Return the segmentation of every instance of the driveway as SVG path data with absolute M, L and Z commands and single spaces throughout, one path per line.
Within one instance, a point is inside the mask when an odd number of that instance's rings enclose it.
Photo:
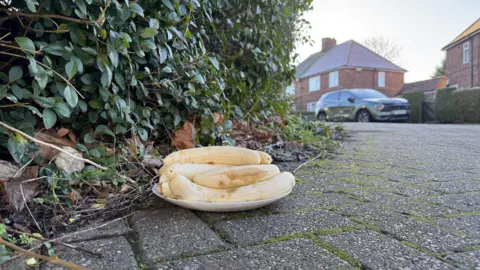
M 368 269 L 432 269 L 475 268 L 480 266 L 480 126 L 455 125 L 359 124 L 345 124 L 352 137 L 334 160 L 313 162 L 297 173 L 298 183 L 292 195 L 263 209 L 237 213 L 217 213 L 195 212 L 175 207 L 156 198 L 154 208 L 136 213 L 128 219 L 82 236 L 83 241 L 79 245 L 104 252 L 104 258 L 87 258 L 71 250 L 64 250 L 63 258 L 92 268 L 111 269 L 276 269 L 280 268 L 297 269 L 363 268 Z

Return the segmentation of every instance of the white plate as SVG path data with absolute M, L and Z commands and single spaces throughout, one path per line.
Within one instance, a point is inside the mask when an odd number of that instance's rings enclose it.
M 152 188 L 153 193 L 163 199 L 173 204 L 186 208 L 196 210 L 214 212 L 229 212 L 242 211 L 254 209 L 262 207 L 270 204 L 281 199 L 289 194 L 291 191 L 287 193 L 280 196 L 263 200 L 256 201 L 242 202 L 223 202 L 217 203 L 203 202 L 199 202 L 180 200 L 165 197 L 160 194 L 157 189 L 156 184 Z
M 395 115 L 401 115 L 406 114 L 406 110 L 394 110 L 393 113 Z

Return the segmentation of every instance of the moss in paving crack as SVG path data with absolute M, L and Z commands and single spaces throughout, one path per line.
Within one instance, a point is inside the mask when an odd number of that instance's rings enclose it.
M 332 253 L 341 259 L 360 269 L 362 268 L 362 266 L 360 262 L 352 256 L 345 252 L 328 243 L 322 241 L 317 237 L 316 237 L 314 233 L 306 234 L 306 238 L 310 239 L 312 241 L 319 246 L 323 248 Z
M 382 232 L 381 228 L 374 224 L 359 218 L 353 217 L 348 217 L 348 219 L 361 225 L 365 228 L 371 230 L 381 233 Z
M 437 217 L 438 218 L 453 218 L 466 216 L 475 215 L 480 215 L 480 211 L 471 211 L 469 212 L 461 212 L 457 213 L 447 214 Z
M 326 235 L 330 234 L 339 233 L 345 232 L 358 230 L 362 228 L 354 226 L 344 226 L 346 227 L 338 228 L 324 229 L 317 232 L 315 232 L 315 234 L 322 235 Z
M 169 261 L 187 259 L 193 257 L 207 255 L 223 252 L 229 250 L 229 249 L 225 247 L 221 247 L 210 251 L 195 253 L 193 252 L 189 253 L 185 253 L 180 255 L 167 258 L 158 259 L 153 261 L 153 263 L 159 263 Z
M 443 261 L 445 260 L 443 258 L 445 254 L 434 252 L 417 244 L 406 241 L 400 241 L 401 243 L 414 249 L 421 252 L 428 254 L 428 255 L 439 259 Z
M 466 247 L 460 250 L 458 253 L 463 252 L 467 252 L 478 251 L 480 250 L 480 246 L 469 246 L 471 247 Z
M 302 180 L 297 177 L 295 179 L 295 183 L 298 184 L 303 184 L 306 182 Z

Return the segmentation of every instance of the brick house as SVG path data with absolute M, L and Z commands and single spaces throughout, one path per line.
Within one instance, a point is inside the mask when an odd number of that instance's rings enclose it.
M 476 87 L 480 86 L 480 18 L 475 22 L 441 50 L 446 51 L 446 62 L 445 71 L 447 78 L 447 85 L 452 87 L 465 88 Z
M 322 38 L 322 50 L 313 54 L 297 66 L 295 86 L 296 109 L 313 111 L 316 103 L 322 94 L 335 90 L 344 89 L 365 88 L 378 90 L 391 97 L 395 96 L 402 88 L 404 84 L 404 74 L 406 71 L 358 43 L 352 40 L 337 45 L 335 39 L 329 38 Z

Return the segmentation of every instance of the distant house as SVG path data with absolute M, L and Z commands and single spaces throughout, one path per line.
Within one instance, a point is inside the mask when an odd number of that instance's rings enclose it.
M 480 86 L 480 18 L 470 26 L 441 50 L 446 51 L 446 64 L 445 68 L 447 79 L 447 85 L 449 86 L 461 88 L 478 87 Z
M 313 111 L 315 104 L 322 94 L 333 90 L 344 89 L 364 88 L 375 89 L 382 92 L 391 97 L 396 95 L 404 86 L 404 74 L 406 70 L 394 64 L 358 43 L 352 40 L 337 45 L 335 39 L 329 38 L 322 38 L 322 50 L 309 56 L 309 57 L 297 66 L 295 86 L 296 108 L 299 110 L 306 110 Z
M 441 88 L 445 88 L 446 86 L 446 77 L 444 76 L 440 76 L 431 79 L 404 84 L 403 88 L 398 92 L 397 96 L 400 96 L 406 93 L 413 92 L 422 92 L 428 97 L 433 97 L 436 91 Z

